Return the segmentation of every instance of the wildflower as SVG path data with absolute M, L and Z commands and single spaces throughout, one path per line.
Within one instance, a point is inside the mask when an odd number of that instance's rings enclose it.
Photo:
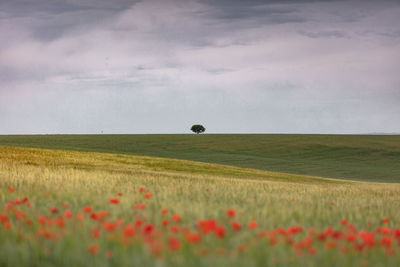
M 236 213 L 234 209 L 231 208 L 226 211 L 227 216 L 233 218 L 234 217 Z
M 180 240 L 178 238 L 172 237 L 170 237 L 168 242 L 168 246 L 171 251 L 176 251 L 180 249 L 181 247 Z
M 12 193 L 15 191 L 14 187 L 9 186 L 11 187 L 9 187 L 9 192 Z
M 231 224 L 233 229 L 237 231 L 241 230 L 242 227 L 240 223 L 236 221 L 233 221 Z
M 144 234 L 151 234 L 153 232 L 154 228 L 155 227 L 151 224 L 147 224 L 145 225 L 143 230 Z
M 168 210 L 166 209 L 162 209 L 161 212 L 162 215 L 164 215 L 168 214 Z
M 139 210 L 143 210 L 146 209 L 146 205 L 142 203 L 136 203 L 135 205 L 135 209 Z
M 220 238 L 224 238 L 225 234 L 225 228 L 222 226 L 217 226 L 215 230 L 215 235 Z
M 360 236 L 363 240 L 365 245 L 374 245 L 375 241 L 375 237 L 374 233 L 370 232 L 362 231 L 359 234 Z
M 123 235 L 126 237 L 131 237 L 135 235 L 135 233 L 134 229 L 131 225 L 127 225 L 123 230 Z
M 103 225 L 103 227 L 106 231 L 111 232 L 115 230 L 116 228 L 116 224 L 114 222 L 108 221 L 110 222 L 105 222 Z
M 42 225 L 46 224 L 47 219 L 46 218 L 46 217 L 42 215 L 43 216 L 39 216 L 38 219 L 38 223 Z
M 257 222 L 253 221 L 251 221 L 248 223 L 248 227 L 252 229 L 256 229 L 258 226 Z
M 58 209 L 55 207 L 50 207 L 50 209 L 49 209 L 51 213 L 55 214 L 58 213 Z
M 179 214 L 175 214 L 171 216 L 171 219 L 175 222 L 179 222 L 181 220 L 181 216 Z
M 110 204 L 119 204 L 120 200 L 117 198 L 110 198 L 109 201 Z
M 201 240 L 201 236 L 197 233 L 187 233 L 186 236 L 187 242 L 190 243 L 199 243 Z
M 197 223 L 198 226 L 200 231 L 205 234 L 209 233 L 215 230 L 217 224 L 216 220 L 212 219 L 208 219 L 210 220 L 199 220 Z
M 96 239 L 100 237 L 100 229 L 96 227 L 94 227 L 91 232 L 92 232 L 92 237 Z
M 163 226 L 167 226 L 169 223 L 170 222 L 166 219 L 163 219 L 161 223 Z
M 108 258 L 112 258 L 113 256 L 113 252 L 109 250 L 106 252 L 106 257 Z
M 178 227 L 180 226 L 174 225 L 170 227 L 170 231 L 174 233 L 175 233 L 179 232 L 180 228 Z
M 348 240 L 346 241 L 352 242 L 357 240 L 358 238 L 358 236 L 354 233 L 348 233 L 346 239 Z
M 93 255 L 98 253 L 99 251 L 99 245 L 95 244 L 88 247 L 88 252 Z
M 135 222 L 135 226 L 138 227 L 140 227 L 142 225 L 143 221 L 141 219 L 137 219 Z
M 332 249 L 336 248 L 337 244 L 337 242 L 335 241 L 330 241 L 326 243 L 325 247 L 328 249 Z
M 73 213 L 69 210 L 65 210 L 64 213 L 64 217 L 69 218 L 73 217 Z
M 299 233 L 303 231 L 303 227 L 299 226 L 293 226 L 289 227 L 287 232 L 291 235 Z
M 383 236 L 380 242 L 382 246 L 389 247 L 391 246 L 393 241 L 393 237 L 385 236 Z
M 65 222 L 63 218 L 61 217 L 57 217 L 55 221 L 56 225 L 61 228 L 63 228 L 65 226 Z
M 389 218 L 384 218 L 383 220 L 382 218 L 382 223 L 385 224 L 389 223 L 390 219 L 389 221 Z
M 144 192 L 148 189 L 144 186 L 143 186 L 139 188 L 139 189 L 140 192 Z
M 83 210 L 84 210 L 84 212 L 88 213 L 92 211 L 92 210 L 91 206 L 85 206 Z
M 120 198 L 123 194 L 119 192 L 119 193 L 117 194 Z
M 347 220 L 346 219 L 342 219 L 341 221 L 341 225 L 346 225 L 347 224 Z

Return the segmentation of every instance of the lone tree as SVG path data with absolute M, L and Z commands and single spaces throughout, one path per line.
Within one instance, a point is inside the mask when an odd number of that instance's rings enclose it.
M 193 125 L 191 128 L 191 132 L 192 131 L 197 134 L 202 133 L 205 131 L 205 127 L 201 125 L 195 124 L 197 125 Z

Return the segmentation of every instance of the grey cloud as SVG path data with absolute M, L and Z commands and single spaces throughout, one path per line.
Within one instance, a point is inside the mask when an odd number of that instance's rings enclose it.
M 5 19 L 18 19 L 24 23 L 23 19 L 29 18 L 25 26 L 31 28 L 33 37 L 42 41 L 52 41 L 59 38 L 65 34 L 70 32 L 87 30 L 92 27 L 100 24 L 109 18 L 136 4 L 138 1 L 122 0 L 113 1 L 97 0 L 84 0 L 80 1 L 70 0 L 23 0 L 9 1 L 7 0 L 0 3 L 0 9 L 5 11 L 0 18 Z
M 110 0 L 2 0 L 0 4 L 0 104 L 0 133 L 96 133 L 102 130 L 109 133 L 186 132 L 188 124 L 197 121 L 204 123 L 210 132 L 366 132 L 399 131 L 399 62 L 400 4 L 393 1 L 323 1 L 199 0 L 146 0 L 140 1 Z
M 345 32 L 341 31 L 326 31 L 312 32 L 300 31 L 299 33 L 310 38 L 347 38 L 349 37 Z

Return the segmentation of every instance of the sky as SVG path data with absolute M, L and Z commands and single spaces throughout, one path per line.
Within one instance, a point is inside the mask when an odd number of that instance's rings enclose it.
M 384 132 L 400 132 L 400 1 L 367 1 L 247 0 L 52 0 L 0 0 L 0 134 L 45 134 L 190 133 L 191 124 L 203 124 L 207 133 L 335 133 L 342 134 Z

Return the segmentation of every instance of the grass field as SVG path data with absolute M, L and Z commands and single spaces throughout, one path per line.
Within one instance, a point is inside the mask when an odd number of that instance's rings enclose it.
M 367 181 L 390 182 L 400 182 L 400 135 L 385 136 L 363 135 L 286 135 L 244 134 L 207 134 L 203 135 L 54 135 L 20 136 L 0 136 L 0 145 L 17 146 L 99 152 L 118 153 L 164 157 L 222 164 L 282 172 L 327 177 Z
M 0 147 L 0 266 L 266 266 L 297 266 L 301 264 L 309 266 L 400 266 L 400 239 L 400 185 L 328 179 L 189 161 L 129 155 L 6 147 Z M 359 141 L 357 147 L 365 146 L 366 151 L 395 151 L 399 147 L 391 148 L 398 138 L 377 139 L 375 147 L 370 148 L 373 137 L 367 137 L 363 142 Z M 31 145 L 57 146 L 64 137 L 26 137 L 26 143 L 32 138 L 37 138 L 38 143 L 30 141 Z M 172 136 L 183 146 L 183 140 L 191 138 L 218 139 L 218 136 Z M 101 147 L 100 138 L 115 138 L 111 136 L 89 137 L 80 140 L 84 145 L 94 140 Z M 127 136 L 125 142 L 119 141 L 120 150 L 134 139 L 139 143 L 142 136 Z M 266 144 L 251 146 L 249 142 L 246 147 L 255 151 Z M 63 146 L 73 149 L 73 138 Z M 224 145 L 223 141 L 214 141 L 217 147 Z M 199 141 L 196 146 L 212 142 Z M 232 139 L 225 149 L 231 149 Z M 386 158 L 396 158 L 396 152 Z M 338 147 L 346 145 L 334 141 Z M 126 153 L 134 152 L 126 148 Z

